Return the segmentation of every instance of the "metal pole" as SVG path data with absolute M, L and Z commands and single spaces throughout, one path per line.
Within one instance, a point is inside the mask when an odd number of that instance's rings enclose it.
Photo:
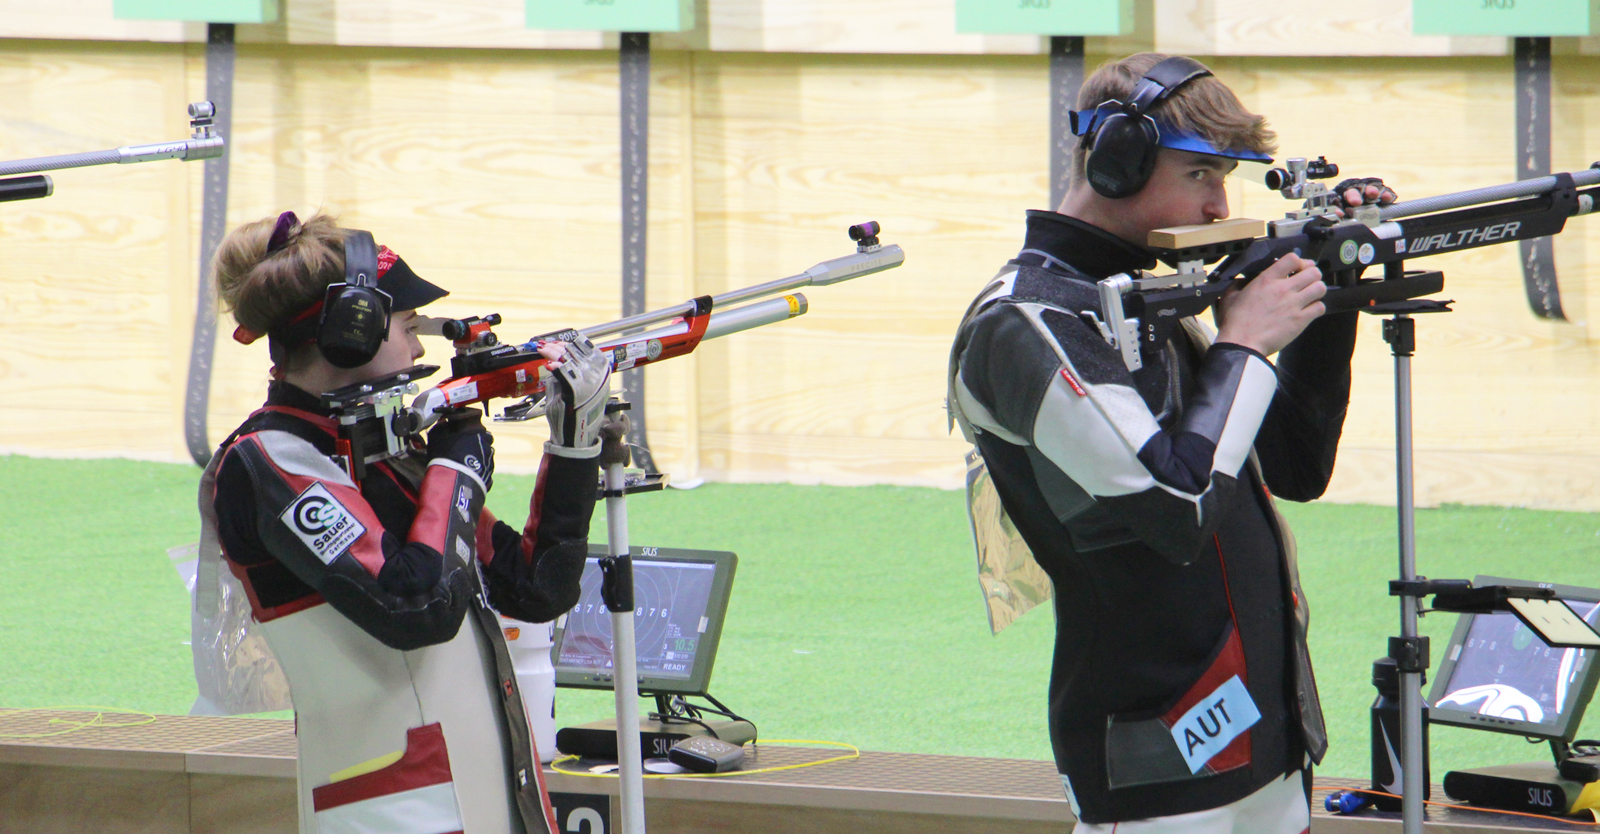
M 1519 180 L 1545 177 L 1551 173 L 1551 43 L 1549 37 L 1519 37 L 1514 39 L 1514 74 L 1516 129 L 1517 175 Z M 1519 241 L 1526 295 L 1532 311 L 1539 317 L 1560 320 L 1566 320 L 1562 306 L 1551 236 Z
M 207 430 L 207 414 L 217 321 L 215 286 L 210 274 L 210 262 L 226 231 L 229 160 L 225 155 L 205 160 L 196 313 L 189 361 L 184 410 L 184 436 L 189 453 L 197 465 L 205 467 L 211 458 L 212 450 Z M 215 105 L 214 130 L 225 139 L 231 135 L 232 94 L 235 58 L 234 24 L 209 24 L 206 59 L 207 97 Z
M 1388 322 L 1394 330 L 1389 339 L 1394 356 L 1396 409 L 1397 503 L 1399 538 L 1399 572 L 1402 582 L 1416 579 L 1415 528 L 1410 360 L 1414 345 L 1415 320 L 1404 314 L 1397 314 Z M 1424 814 L 1424 783 L 1421 672 L 1401 670 L 1400 691 L 1402 819 L 1404 834 L 1421 834 Z M 1417 597 L 1401 595 L 1401 637 L 1408 642 L 1418 635 Z
M 1084 68 L 1084 38 L 1080 36 L 1052 36 L 1050 58 L 1050 204 L 1048 208 L 1053 212 L 1060 207 L 1071 182 L 1071 160 L 1078 138 L 1071 133 L 1068 112 L 1075 108 L 1083 80 Z
M 650 33 L 622 33 L 619 56 L 621 116 L 622 224 L 622 311 L 624 318 L 637 315 L 646 311 L 646 284 L 648 189 L 648 146 L 650 47 Z M 640 466 L 650 473 L 658 471 L 649 452 L 645 424 L 645 397 L 643 369 L 621 371 L 624 400 L 632 404 L 628 441 Z
M 603 443 L 601 462 L 604 467 L 605 499 L 608 539 L 608 559 L 601 563 L 610 592 L 604 596 L 611 614 L 613 641 L 613 677 L 622 821 L 621 834 L 645 834 L 642 755 L 638 703 L 639 698 L 635 639 L 633 579 L 628 533 L 625 466 L 629 451 L 622 438 L 627 434 L 629 420 L 626 412 L 620 410 L 609 414 L 602 431 Z

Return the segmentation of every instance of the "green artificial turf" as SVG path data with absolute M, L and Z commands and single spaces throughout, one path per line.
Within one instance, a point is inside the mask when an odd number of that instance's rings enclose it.
M 1048 759 L 1044 707 L 1053 624 L 1048 610 L 1033 611 L 999 636 L 990 636 L 977 586 L 961 493 L 919 488 L 709 484 L 695 490 L 645 494 L 629 501 L 633 544 L 731 550 L 741 558 L 711 691 L 758 722 L 763 737 L 844 740 L 866 749 Z M 196 539 L 193 467 L 112 460 L 80 461 L 0 457 L 0 496 L 8 518 L 0 532 L 0 707 L 94 705 L 184 714 L 193 700 L 185 591 L 164 550 Z M 1286 505 L 1300 542 L 1301 568 L 1313 614 L 1313 651 L 1333 743 L 1322 773 L 1358 777 L 1366 771 L 1370 665 L 1398 627 L 1397 607 L 1385 589 L 1396 568 L 1393 509 L 1380 506 Z M 1419 567 L 1427 576 L 1458 577 L 1487 573 L 1594 587 L 1600 583 L 1600 515 L 1449 505 L 1418 513 Z M 1450 768 L 1540 759 L 1547 754 L 1518 738 L 1438 726 L 1433 728 L 1434 779 Z M 560 725 L 601 718 L 611 711 L 610 693 L 560 690 L 556 705 Z M 521 520 L 533 479 L 501 474 L 489 504 L 502 519 Z M 1452 614 L 1423 619 L 1438 651 L 1454 623 Z M 1600 735 L 1600 710 L 1583 735 Z M 597 511 L 595 541 L 604 538 L 603 514 Z

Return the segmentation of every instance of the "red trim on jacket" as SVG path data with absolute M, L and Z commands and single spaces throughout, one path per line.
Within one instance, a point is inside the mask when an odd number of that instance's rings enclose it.
M 1162 722 L 1169 728 L 1177 724 L 1188 710 L 1234 676 L 1247 683 L 1247 670 L 1241 641 L 1237 627 L 1230 625 L 1228 638 L 1221 652 L 1204 674 L 1197 680 L 1172 709 L 1161 717 Z M 1247 729 L 1208 760 L 1205 766 L 1209 772 L 1219 773 L 1250 765 L 1251 760 L 1251 734 Z
M 530 510 L 523 532 L 521 543 L 521 554 L 525 564 L 532 564 L 533 551 L 537 540 L 538 528 L 542 518 L 542 504 L 547 482 L 549 455 L 542 456 L 534 490 L 530 497 Z
M 481 510 L 476 527 L 475 551 L 478 559 L 486 568 L 490 564 L 495 554 L 492 536 L 492 531 L 498 520 L 486 507 Z
M 320 812 L 345 805 L 401 792 L 453 782 L 444 735 L 440 723 L 408 729 L 405 752 L 400 760 L 382 769 L 318 787 L 312 790 L 314 810 Z
M 416 516 L 410 529 L 408 541 L 424 544 L 441 553 L 451 553 L 449 538 L 452 522 L 451 515 L 456 512 L 458 483 L 463 479 L 458 471 L 446 466 L 429 466 L 421 484 Z M 460 484 L 459 489 L 471 490 L 466 484 Z

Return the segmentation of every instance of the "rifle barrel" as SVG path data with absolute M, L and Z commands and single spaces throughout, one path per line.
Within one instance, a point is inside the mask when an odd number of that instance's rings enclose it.
M 904 261 L 904 253 L 898 245 L 891 244 L 870 252 L 860 252 L 822 262 L 799 274 L 711 296 L 713 311 L 725 305 L 811 286 L 822 286 L 897 267 Z M 583 335 L 598 342 L 597 337 L 620 332 L 688 315 L 695 310 L 693 300 L 611 322 L 580 329 Z M 625 341 L 634 341 L 631 336 Z
M 0 176 L 109 164 L 124 164 L 169 159 L 195 160 L 219 157 L 224 153 L 225 141 L 220 136 L 122 147 L 114 149 L 34 158 L 0 163 Z
M 710 340 L 803 315 L 808 311 L 808 303 L 804 294 L 795 293 L 778 298 L 770 299 L 735 308 L 714 308 L 701 341 Z M 623 336 L 617 336 L 597 342 L 597 348 L 608 349 L 624 344 L 680 335 L 688 331 L 687 325 L 681 322 L 669 326 Z
M 1387 221 L 1449 209 L 1532 196 L 1549 191 L 1558 185 L 1556 174 L 1521 181 L 1448 194 L 1394 203 L 1381 209 L 1380 220 Z M 1582 186 L 1600 184 L 1600 169 L 1588 169 L 1570 173 L 1575 185 Z

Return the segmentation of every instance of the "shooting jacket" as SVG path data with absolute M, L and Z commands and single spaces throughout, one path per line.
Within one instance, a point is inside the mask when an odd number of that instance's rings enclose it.
M 446 459 L 377 462 L 358 485 L 333 458 L 337 426 L 312 395 L 285 383 L 272 384 L 267 402 L 224 443 L 202 481 L 203 546 L 213 532 L 285 674 L 296 711 L 300 829 L 307 834 L 380 830 L 394 834 L 451 831 L 484 834 L 554 831 L 537 757 L 501 628 L 490 605 L 510 617 L 533 622 L 550 621 L 576 604 L 598 477 L 596 461 L 546 456 L 522 533 L 497 520 L 484 508 L 486 489 L 475 473 Z
M 1309 612 L 1295 572 L 1293 538 L 1273 506 L 1272 494 L 1301 502 L 1321 495 L 1331 474 L 1348 398 L 1356 314 L 1323 317 L 1280 354 L 1277 366 L 1247 347 L 1210 343 L 1198 321 L 1184 320 L 1186 333 L 1143 355 L 1144 367 L 1131 373 L 1086 311 L 1099 312 L 1096 280 L 1156 265 L 1151 254 L 1092 226 L 1052 212 L 1029 212 L 1025 248 L 979 294 L 961 324 L 952 350 L 949 401 L 952 415 L 981 453 L 1005 511 L 1053 583 L 1057 628 L 1048 710 L 1053 753 L 1076 814 L 1093 824 L 1187 813 L 1229 804 L 1323 756 L 1327 740 L 1304 636 Z

